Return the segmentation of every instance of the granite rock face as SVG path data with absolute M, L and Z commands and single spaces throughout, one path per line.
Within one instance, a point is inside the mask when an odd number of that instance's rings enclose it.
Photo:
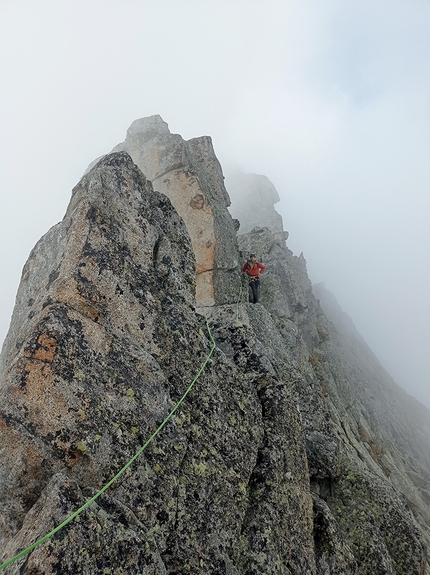
M 363 447 L 389 480 L 402 494 L 415 518 L 421 527 L 427 544 L 430 548 L 430 473 L 429 410 L 399 387 L 384 370 L 361 336 L 357 332 L 350 318 L 343 312 L 332 294 L 325 289 L 324 284 L 313 285 L 313 293 L 320 303 L 329 321 L 328 328 L 332 345 L 336 349 L 346 385 L 345 396 L 354 397 L 354 406 L 350 407 L 352 437 L 360 440 L 353 445 L 362 455 Z
M 102 159 L 75 188 L 65 219 L 38 242 L 24 269 L 12 323 L 2 356 L 0 415 L 0 527 L 3 561 L 60 523 L 114 476 L 159 425 L 197 373 L 210 348 L 205 322 L 194 310 L 195 265 L 188 232 L 167 197 L 155 191 L 126 153 L 115 153 Z M 309 491 L 305 446 L 291 382 L 279 376 L 253 353 L 253 335 L 230 322 L 229 326 L 213 326 L 214 332 L 228 330 L 230 343 L 240 350 L 239 364 L 219 348 L 187 400 L 153 444 L 112 488 L 71 524 L 4 572 L 25 574 L 188 573 L 315 573 L 312 534 L 312 499 Z
M 127 151 L 135 163 L 152 183 L 155 190 L 167 195 L 175 208 L 184 221 L 191 239 L 196 261 L 196 300 L 198 307 L 233 302 L 239 286 L 236 271 L 238 260 L 235 228 L 227 209 L 230 204 L 230 200 L 224 185 L 224 179 L 221 167 L 215 155 L 211 138 L 206 136 L 185 141 L 179 134 L 171 134 L 166 123 L 156 115 L 134 121 L 127 131 L 126 140 L 115 147 L 113 151 Z
M 109 489 L 71 523 L 3 572 L 7 575 L 111 574 L 178 575 L 421 575 L 429 573 L 426 548 L 429 538 L 430 413 L 394 384 L 327 291 L 309 282 L 304 256 L 295 257 L 285 244 L 287 233 L 275 227 L 255 227 L 236 238 L 215 230 L 235 228 L 226 210 L 227 198 L 220 188 L 220 171 L 208 140 L 183 141 L 157 116 L 132 123 L 126 141 L 135 161 L 123 150 L 108 155 L 95 164 L 76 187 L 64 219 L 38 241 L 24 269 L 11 325 L 0 360 L 0 564 L 62 522 L 107 483 L 151 436 L 197 375 L 212 346 L 208 325 L 217 346 L 207 366 L 176 414 L 146 450 Z M 218 248 L 214 247 L 213 300 L 198 300 L 199 264 L 199 243 L 208 241 L 173 205 L 191 181 L 170 198 L 154 189 L 167 174 L 169 181 L 191 177 L 210 206 Z M 252 250 L 268 268 L 261 281 L 261 304 L 249 305 L 246 279 L 240 276 L 237 265 Z M 154 185 L 140 172 L 137 162 L 147 165 Z
M 369 573 L 387 574 L 428 572 L 426 553 L 430 532 L 429 512 L 430 428 L 430 412 L 394 383 L 355 329 L 349 317 L 342 312 L 332 296 L 320 286 L 312 287 L 306 272 L 306 263 L 303 256 L 295 257 L 277 234 L 266 228 L 255 228 L 251 233 L 238 236 L 242 259 L 253 250 L 268 268 L 261 280 L 261 303 L 270 313 L 271 317 L 284 341 L 283 345 L 268 332 L 260 338 L 267 350 L 275 350 L 278 358 L 284 356 L 295 384 L 306 443 L 310 485 L 314 500 L 315 555 L 318 573 Z

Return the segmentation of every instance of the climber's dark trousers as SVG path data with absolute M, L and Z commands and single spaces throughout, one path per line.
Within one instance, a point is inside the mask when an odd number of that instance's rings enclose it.
M 255 303 L 254 304 L 258 302 L 258 293 L 260 281 L 259 278 L 255 278 L 249 282 L 249 284 L 251 291 L 251 303 Z

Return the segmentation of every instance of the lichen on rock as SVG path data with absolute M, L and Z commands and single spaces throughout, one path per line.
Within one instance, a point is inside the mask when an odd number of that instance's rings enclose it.
M 168 196 L 185 223 L 190 236 L 196 261 L 196 302 L 198 306 L 210 306 L 233 302 L 239 286 L 238 277 L 235 272 L 238 264 L 238 259 L 235 228 L 227 209 L 230 204 L 230 199 L 225 187 L 221 165 L 216 157 L 210 137 L 204 136 L 186 141 L 178 134 L 171 134 L 166 124 L 159 115 L 134 121 L 127 132 L 126 140 L 115 147 L 114 151 L 126 150 L 148 179 L 152 182 L 154 189 Z
M 155 192 L 126 152 L 106 156 L 86 174 L 75 190 L 64 220 L 46 235 L 34 249 L 24 271 L 11 330 L 4 348 L 1 394 L 1 532 L 5 560 L 33 539 L 49 531 L 117 472 L 159 425 L 199 369 L 210 347 L 203 320 L 194 310 L 195 266 L 187 229 L 167 198 Z M 267 520 L 257 525 L 252 511 L 254 506 L 270 504 L 279 519 L 279 536 L 271 542 L 265 569 L 268 574 L 274 565 L 284 565 L 292 546 L 285 546 L 285 536 L 293 524 L 291 513 L 284 517 L 279 510 L 291 508 L 292 493 L 309 529 L 311 521 L 306 472 L 283 486 L 282 448 L 264 430 L 271 415 L 262 414 L 272 400 L 262 398 L 271 389 L 284 389 L 286 407 L 291 400 L 289 383 L 269 381 L 265 372 L 248 377 L 219 349 L 195 389 L 160 436 L 124 476 L 78 520 L 7 571 L 58 573 L 103 573 L 106 568 L 115 573 L 144 569 L 149 573 L 239 573 L 242 565 L 253 565 L 262 573 L 261 552 L 255 556 L 256 541 L 266 541 L 272 528 Z M 258 459 L 266 452 L 282 459 L 272 481 L 264 479 L 262 493 Z M 304 447 L 298 427 L 298 459 L 305 467 Z M 287 420 L 281 413 L 275 416 L 285 420 L 276 436 L 282 442 Z M 121 553 L 127 553 L 127 562 L 124 566 Z M 125 520 L 117 514 L 123 508 Z
M 210 139 L 200 138 L 184 142 L 158 116 L 134 121 L 118 150 L 95 163 L 75 188 L 64 219 L 39 240 L 24 268 L 12 321 L 0 360 L 0 553 L 3 562 L 59 524 L 94 495 L 123 467 L 159 426 L 201 368 L 211 348 L 207 324 L 218 345 L 201 376 L 169 423 L 125 473 L 73 522 L 4 571 L 8 575 L 62 574 L 241 575 L 422 575 L 428 571 L 426 544 L 429 540 L 429 413 L 396 387 L 348 320 L 323 289 L 310 283 L 303 255 L 295 257 L 285 244 L 288 234 L 279 229 L 255 225 L 235 239 L 236 226 L 227 211 L 228 197 Z M 261 281 L 261 304 L 249 305 L 237 264 L 252 250 L 268 267 Z M 213 266 L 202 271 L 199 255 L 211 252 Z M 209 236 L 197 234 L 203 216 L 210 218 Z M 187 218 L 174 203 L 187 204 Z M 277 197 L 269 193 L 269 214 Z M 168 188 L 177 187 L 170 201 Z M 211 300 L 198 299 L 211 291 Z

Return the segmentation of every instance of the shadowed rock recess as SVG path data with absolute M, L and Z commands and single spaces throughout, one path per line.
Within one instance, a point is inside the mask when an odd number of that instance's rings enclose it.
M 62 522 L 110 480 L 157 428 L 193 380 L 211 349 L 206 318 L 218 347 L 181 408 L 153 442 L 112 487 L 70 524 L 3 572 L 22 575 L 81 574 L 204 575 L 419 575 L 428 574 L 427 546 L 430 540 L 430 412 L 394 384 L 325 287 L 311 285 L 303 256 L 297 257 L 286 247 L 281 217 L 272 209 L 278 194 L 268 194 L 263 229 L 258 221 L 258 210 L 243 215 L 249 232 L 236 237 L 221 169 L 207 137 L 186 142 L 172 133 L 158 115 L 133 122 L 125 144 L 93 165 L 74 189 L 66 216 L 37 243 L 25 265 L 10 328 L 0 360 L 0 562 L 5 561 Z M 246 281 L 241 292 L 239 267 L 250 250 L 268 267 L 261 281 L 261 304 L 249 305 Z M 252 193 L 271 186 L 269 180 L 250 174 L 234 184 L 241 194 Z M 233 204 L 233 214 L 240 219 L 240 210 Z M 276 214 L 272 229 L 268 213 Z

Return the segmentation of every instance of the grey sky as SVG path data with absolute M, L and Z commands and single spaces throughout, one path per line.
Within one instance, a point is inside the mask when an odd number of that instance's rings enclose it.
M 0 114 L 1 136 L 0 147 L 0 260 L 1 278 L 0 341 L 6 333 L 22 266 L 37 239 L 63 216 L 73 187 L 89 163 L 124 139 L 127 127 L 136 118 L 159 113 L 174 132 L 186 138 L 211 134 L 217 154 L 226 171 L 231 167 L 267 175 L 283 198 L 277 207 L 291 236 L 287 244 L 297 255 L 303 250 L 313 282 L 324 281 L 382 362 L 399 384 L 430 407 L 430 274 L 429 267 L 430 225 L 430 2 L 422 0 L 387 0 L 348 2 L 340 0 L 156 0 L 0 0 Z

